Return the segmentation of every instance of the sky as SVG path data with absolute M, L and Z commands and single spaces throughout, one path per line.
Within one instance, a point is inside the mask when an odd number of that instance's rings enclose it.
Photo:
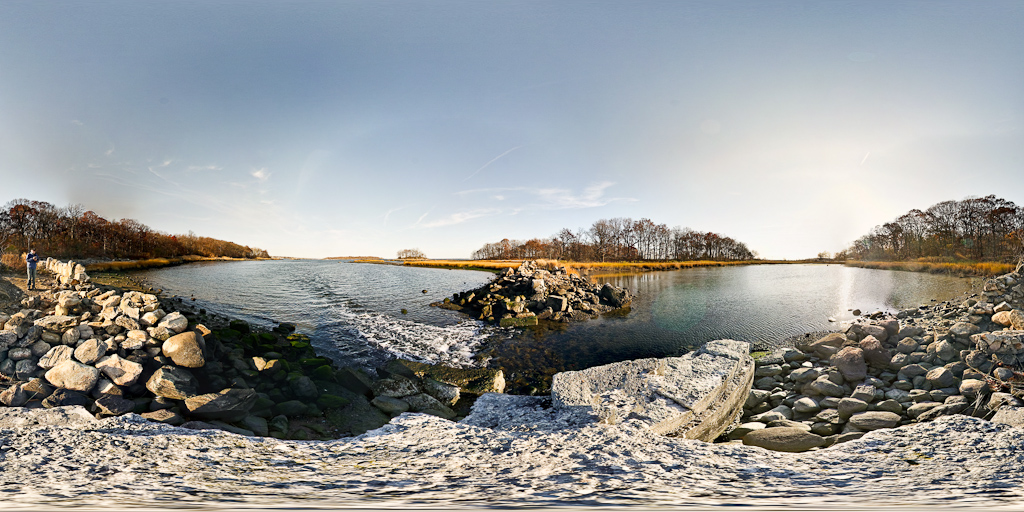
M 840 250 L 875 226 L 940 201 L 993 194 L 1024 204 L 1024 1 L 1007 1 L 555 1 L 97 1 L 1 0 L 0 5 L 0 202 L 21 198 L 84 206 L 109 219 L 133 218 L 160 232 L 204 235 L 266 249 L 273 255 L 303 257 L 374 255 L 391 258 L 401 249 L 418 248 L 432 258 L 465 258 L 489 241 L 552 236 L 563 228 L 586 228 L 599 219 L 627 217 L 732 236 L 766 259 L 797 259 Z

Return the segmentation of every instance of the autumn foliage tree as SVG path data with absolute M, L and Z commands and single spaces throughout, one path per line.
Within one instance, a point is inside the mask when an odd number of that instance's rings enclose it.
M 751 260 L 756 256 L 744 244 L 724 235 L 708 232 L 700 232 L 685 228 L 671 228 L 663 224 L 656 224 L 649 219 L 614 218 L 598 220 L 590 228 L 577 230 L 563 229 L 550 238 L 532 239 L 524 241 L 504 239 L 498 242 L 486 244 L 472 254 L 472 259 L 532 259 L 543 258 L 579 261 L 696 260 Z
M 1022 239 L 1024 235 L 1024 209 L 1007 200 L 990 195 L 983 197 L 969 197 L 960 201 L 951 200 L 938 203 L 925 210 L 914 209 L 891 221 L 875 227 L 867 234 L 856 240 L 841 256 L 862 260 L 886 260 L 899 261 L 923 258 L 952 259 L 983 261 L 1014 261 L 1022 256 Z
M 171 235 L 156 231 L 133 219 L 108 220 L 80 205 L 57 207 L 47 202 L 15 199 L 0 208 L 0 252 L 19 254 L 33 247 L 44 256 L 66 259 L 99 258 L 108 259 L 124 259 L 169 258 L 191 255 L 214 257 L 250 258 L 269 257 L 267 251 L 207 237 L 198 237 L 191 233 L 184 235 Z

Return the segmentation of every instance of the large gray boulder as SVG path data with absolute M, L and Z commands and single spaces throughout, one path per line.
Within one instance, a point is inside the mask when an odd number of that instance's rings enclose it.
M 149 379 L 146 384 L 146 388 L 157 396 L 178 400 L 183 400 L 189 397 L 197 394 L 198 383 L 193 375 L 187 370 L 183 368 L 172 366 L 163 366 L 156 371 Z
M 656 433 L 709 441 L 719 436 L 740 413 L 750 391 L 754 375 L 754 361 L 749 357 L 749 343 L 733 340 L 720 340 L 707 343 L 704 347 L 680 357 L 626 361 L 570 372 L 557 373 L 553 378 L 551 396 L 556 408 L 590 415 L 600 422 L 613 423 L 629 420 L 640 421 Z
M 96 368 L 83 364 L 73 360 L 65 360 L 49 370 L 45 373 L 45 377 L 48 382 L 57 387 L 75 391 L 87 392 L 91 390 L 98 380 L 100 373 Z
M 34 322 L 35 325 L 47 331 L 60 335 L 62 335 L 67 329 L 78 325 L 80 319 L 76 316 L 53 315 L 42 318 Z
M 95 367 L 108 377 L 115 384 L 121 386 L 129 386 L 135 383 L 141 375 L 143 370 L 143 366 L 136 362 L 122 358 L 115 354 L 102 359 L 95 364 Z
M 201 335 L 200 335 L 193 330 L 172 336 L 162 343 L 162 351 L 163 355 L 169 358 L 177 365 L 189 368 L 200 368 L 204 366 L 206 362 L 204 354 L 205 343 Z
M 825 438 L 798 427 L 771 427 L 752 431 L 741 437 L 744 445 L 756 446 L 776 451 L 793 452 L 803 452 L 826 444 Z
M 185 398 L 185 404 L 190 416 L 205 420 L 238 421 L 245 418 L 255 403 L 258 397 L 255 391 L 251 389 L 228 388 L 216 393 L 212 393 Z

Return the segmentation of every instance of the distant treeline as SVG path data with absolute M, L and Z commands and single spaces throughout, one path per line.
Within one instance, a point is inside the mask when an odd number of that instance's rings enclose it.
M 745 244 L 726 236 L 710 232 L 701 232 L 679 227 L 671 228 L 664 224 L 656 224 L 649 219 L 612 218 L 599 220 L 587 229 L 580 228 L 575 233 L 569 229 L 563 229 L 549 238 L 522 241 L 505 239 L 499 242 L 487 244 L 472 254 L 472 259 L 534 259 L 539 258 L 568 260 L 580 262 L 679 260 L 748 260 L 757 257 Z
M 19 254 L 33 247 L 43 257 L 66 259 L 96 258 L 117 259 L 173 258 L 189 255 L 214 257 L 250 258 L 269 257 L 267 251 L 211 238 L 197 236 L 190 232 L 185 235 L 174 235 L 158 232 L 133 219 L 110 221 L 79 205 L 57 207 L 47 202 L 16 199 L 7 203 L 0 211 L 0 253 Z
M 894 220 L 873 228 L 870 233 L 856 240 L 849 249 L 836 255 L 837 259 L 878 260 L 900 261 L 926 258 L 1005 262 L 1014 261 L 1022 256 L 1022 238 L 1024 234 L 1024 209 L 1007 200 L 991 195 L 981 198 L 970 197 L 960 201 L 951 200 L 938 203 L 923 211 L 914 209 Z

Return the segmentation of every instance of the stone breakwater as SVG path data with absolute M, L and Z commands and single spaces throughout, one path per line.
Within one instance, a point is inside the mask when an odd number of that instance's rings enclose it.
M 359 434 L 387 423 L 395 415 L 408 411 L 428 413 L 450 419 L 466 415 L 474 398 L 485 392 L 503 392 L 504 382 L 500 370 L 460 370 L 396 360 L 377 372 L 382 378 L 375 379 L 357 368 L 335 368 L 331 361 L 317 355 L 304 335 L 294 333 L 294 326 L 282 324 L 270 332 L 255 332 L 244 322 L 219 319 L 188 307 L 186 303 L 160 299 L 154 294 L 95 287 L 80 264 L 49 259 L 41 267 L 56 276 L 57 288 L 22 299 L 21 309 L 11 314 L 0 312 L 0 404 L 28 409 L 82 406 L 100 418 L 135 413 L 148 420 L 197 428 L 218 428 L 244 434 L 298 439 L 331 438 Z
M 948 302 L 901 311 L 895 318 L 877 313 L 838 332 L 819 338 L 808 338 L 776 355 L 758 360 L 753 388 L 744 406 L 742 421 L 728 436 L 748 444 L 784 451 L 804 451 L 858 438 L 868 431 L 933 420 L 942 416 L 958 414 L 987 418 L 1007 413 L 1024 404 L 1024 313 L 1021 308 L 1024 297 L 1024 278 L 1019 270 L 986 282 L 982 293 L 961 302 Z
M 502 327 L 537 325 L 540 320 L 563 322 L 586 320 L 600 314 L 629 306 L 632 297 L 628 291 L 610 284 L 597 285 L 578 275 L 568 273 L 564 266 L 550 271 L 538 268 L 534 262 L 526 261 L 515 270 L 510 268 L 492 282 L 477 289 L 458 293 L 451 298 L 435 305 L 469 314 L 480 320 L 499 323 Z

